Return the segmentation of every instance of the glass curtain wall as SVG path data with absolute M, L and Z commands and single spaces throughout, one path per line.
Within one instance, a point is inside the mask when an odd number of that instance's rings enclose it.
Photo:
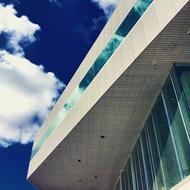
M 168 76 L 166 81 L 156 101 L 148 118 L 132 152 L 117 184 L 122 184 L 116 189 L 123 190 L 169 190 L 186 177 L 190 175 L 190 102 L 190 65 L 186 64 L 176 64 L 172 69 Z

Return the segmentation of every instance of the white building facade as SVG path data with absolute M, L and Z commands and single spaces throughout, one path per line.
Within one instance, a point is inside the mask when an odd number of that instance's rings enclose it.
M 134 190 L 145 190 L 190 189 L 190 55 L 190 0 L 121 0 L 117 8 L 71 80 L 37 135 L 33 147 L 28 174 L 28 178 L 39 190 Z

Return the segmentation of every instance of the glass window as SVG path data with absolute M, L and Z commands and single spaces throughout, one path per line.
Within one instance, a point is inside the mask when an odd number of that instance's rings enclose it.
M 140 138 L 139 139 L 137 142 L 137 152 L 139 164 L 140 175 L 141 187 L 140 189 L 147 190 L 146 178 L 145 175 L 144 164 L 143 160 L 141 147 Z
M 180 83 L 186 99 L 189 106 L 190 109 L 190 65 L 188 64 L 179 64 L 177 65 L 176 63 L 176 69 Z
M 134 189 L 133 186 L 132 171 L 131 170 L 131 162 L 129 158 L 127 165 L 127 166 L 126 170 L 127 168 L 128 179 L 127 177 L 128 181 L 128 190 L 133 190 Z
M 122 184 L 123 190 L 133 190 L 131 189 L 140 190 L 163 190 L 170 189 L 183 179 L 185 177 L 190 175 L 190 143 L 188 129 L 190 133 L 190 112 L 189 106 L 190 100 L 186 100 L 190 97 L 190 67 L 185 66 L 186 69 L 182 68 L 178 65 L 176 69 L 173 68 L 166 81 L 156 101 L 141 133 L 139 138 L 136 143 L 130 156 L 130 158 L 122 175 Z
M 157 185 L 158 189 L 162 189 L 161 190 L 165 189 L 165 187 L 163 175 L 161 161 L 159 154 L 158 146 L 157 146 L 155 134 L 152 121 L 151 117 L 149 117 L 147 121 L 147 130 L 148 136 L 150 143 L 150 150 L 151 156 L 153 160 L 153 168 L 156 178 Z
M 135 176 L 135 180 L 136 188 L 138 190 L 142 190 L 140 189 L 146 190 L 146 183 L 144 170 L 143 166 L 142 153 L 141 154 L 140 140 L 138 140 L 136 145 L 132 154 L 133 162 L 134 172 Z
M 117 35 L 125 37 L 137 22 L 140 18 L 140 15 L 136 12 L 135 8 L 132 8 L 132 9 L 122 23 L 116 32 Z
M 137 0 L 134 6 L 124 20 L 116 32 L 117 35 L 121 36 L 126 37 L 127 35 L 137 22 L 146 10 L 149 7 L 153 0 Z
M 122 190 L 128 190 L 128 176 L 126 168 L 123 170 L 122 176 L 121 174 L 122 182 Z
M 182 111 L 186 125 L 188 132 L 189 137 L 190 135 L 190 65 L 188 64 L 176 64 L 176 65 L 172 71 L 172 79 L 174 82 L 176 90 L 178 95 L 178 99 L 182 109 Z
M 138 163 L 138 161 L 136 149 L 136 145 L 133 151 L 131 157 L 132 155 L 131 159 L 132 157 L 132 161 L 133 165 L 132 163 L 134 175 L 133 181 L 134 179 L 134 184 L 136 188 L 134 189 L 139 190 L 140 190 L 140 186 L 139 188 L 140 183 L 139 179 L 140 175 L 139 176 L 140 172 L 139 174 Z
M 153 171 L 151 165 L 150 157 L 149 153 L 148 146 L 145 134 L 145 131 L 144 128 L 141 134 L 142 148 L 143 152 L 143 156 L 145 165 L 145 169 L 147 185 L 149 190 L 153 190 L 154 188 L 153 172 L 151 171 Z
M 164 175 L 167 189 L 169 189 L 179 182 L 181 179 L 179 170 L 179 166 L 177 160 L 173 144 L 170 131 L 168 124 L 166 113 L 165 111 L 163 102 L 161 96 L 159 96 L 152 111 L 152 113 L 155 129 L 159 147 L 160 155 L 162 160 Z
M 154 0 L 138 0 L 135 5 L 134 7 L 136 11 L 136 13 L 137 11 L 139 15 L 143 15 L 143 14 L 152 2 Z
M 185 176 L 189 175 L 190 171 L 190 147 L 186 131 L 185 130 L 184 122 L 183 122 L 181 113 L 180 112 L 175 94 L 170 78 L 169 76 L 163 88 L 164 100 L 165 98 L 166 105 L 168 112 L 169 117 L 171 126 L 172 126 L 172 129 L 175 139 L 178 152 L 178 154 L 182 168 L 184 176 Z

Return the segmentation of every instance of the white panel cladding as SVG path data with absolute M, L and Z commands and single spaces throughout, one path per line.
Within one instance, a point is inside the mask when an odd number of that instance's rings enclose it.
M 155 37 L 158 33 L 158 32 L 161 28 L 160 25 L 155 9 L 155 5 L 153 4 L 149 9 L 151 10 L 146 12 L 145 12 L 143 17 L 142 22 L 144 30 L 146 42 L 149 44 Z M 154 18 L 155 19 L 150 19 L 150 18 Z
M 170 19 L 171 18 L 175 16 L 177 9 L 175 8 L 173 0 L 156 0 L 154 3 L 156 12 L 160 25 L 160 27 L 164 27 L 169 23 Z
M 152 15 L 151 20 L 157 20 L 161 21 L 157 18 L 157 12 L 159 9 L 157 6 L 159 1 L 155 1 L 153 4 L 154 8 L 150 7 L 145 15 L 143 15 L 140 21 L 139 21 L 120 46 L 115 52 L 113 56 L 109 59 L 107 63 L 83 94 L 80 100 L 70 111 L 65 119 L 59 127 L 57 128 L 34 158 L 31 161 L 28 175 L 30 176 L 36 169 L 47 157 L 56 147 L 70 132 L 82 118 L 108 89 L 119 77 L 133 62 L 139 55 L 147 46 L 151 41 L 164 27 L 167 24 L 165 23 L 158 25 L 157 32 L 154 29 L 154 24 L 152 24 L 152 29 L 149 25 L 149 30 L 145 32 L 144 28 L 148 22 L 147 20 L 144 23 L 144 16 L 147 19 L 146 14 L 147 14 Z M 89 62 L 85 62 L 91 60 L 95 57 L 97 57 L 92 54 L 98 55 L 99 52 L 95 54 L 95 46 L 94 44 L 92 52 L 87 55 L 87 57 L 80 67 L 63 95 L 50 115 L 50 119 L 45 122 L 45 125 L 49 122 L 59 109 L 65 102 L 72 91 L 76 86 L 88 70 L 90 66 L 86 67 Z M 169 22 L 173 17 L 179 11 L 168 3 L 164 6 L 169 6 L 161 11 L 163 15 L 168 15 L 169 18 L 165 19 Z M 155 34 L 153 35 L 147 35 L 149 31 Z M 169 11 L 173 14 L 165 13 Z M 41 131 L 45 130 L 46 126 Z M 100 46 L 103 48 L 103 45 Z
M 187 0 L 173 0 L 173 2 L 177 10 L 179 10 L 189 1 Z
M 80 121 L 69 134 L 59 145 L 30 177 L 29 180 L 40 189 L 50 190 L 55 189 L 90 190 L 88 189 L 108 190 L 112 189 L 117 178 L 120 170 L 127 161 L 128 156 L 132 149 L 136 139 L 143 125 L 143 120 L 147 118 L 149 112 L 147 110 L 152 108 L 154 102 L 153 98 L 157 93 L 164 82 L 167 74 L 173 62 L 182 62 L 190 63 L 190 39 L 186 32 L 190 25 L 190 1 L 180 13 L 157 37 L 143 52 L 128 68 L 92 108 Z M 121 54 L 117 53 L 118 57 L 113 56 L 114 70 L 117 70 L 117 63 Z M 105 66 L 104 70 L 107 70 L 108 80 L 111 66 Z M 123 57 L 127 56 L 125 48 L 123 46 Z M 106 139 L 102 140 L 99 136 L 105 134 Z M 99 175 L 97 179 L 94 178 L 95 175 Z M 81 184 L 77 179 L 82 179 Z M 124 59 L 121 64 L 125 64 Z M 79 164 L 78 159 L 82 160 Z
M 91 66 L 92 66 L 99 55 L 113 35 L 126 16 L 134 5 L 136 1 L 137 0 L 121 0 L 118 6 L 114 12 L 104 28 L 97 39 L 88 53 L 79 67 L 69 83 L 61 96 L 51 112 L 48 117 L 43 124 L 43 127 L 41 128 L 36 136 L 34 144 L 35 145 L 39 140 L 48 127 L 50 122 L 51 122 L 57 113 L 67 101 L 70 95 L 85 75 Z

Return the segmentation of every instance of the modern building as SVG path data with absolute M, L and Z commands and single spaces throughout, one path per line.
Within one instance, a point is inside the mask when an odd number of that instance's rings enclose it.
M 121 0 L 113 14 L 58 101 L 37 135 L 34 144 L 28 174 L 28 180 L 40 190 L 169 190 L 190 190 L 190 184 L 190 0 Z

